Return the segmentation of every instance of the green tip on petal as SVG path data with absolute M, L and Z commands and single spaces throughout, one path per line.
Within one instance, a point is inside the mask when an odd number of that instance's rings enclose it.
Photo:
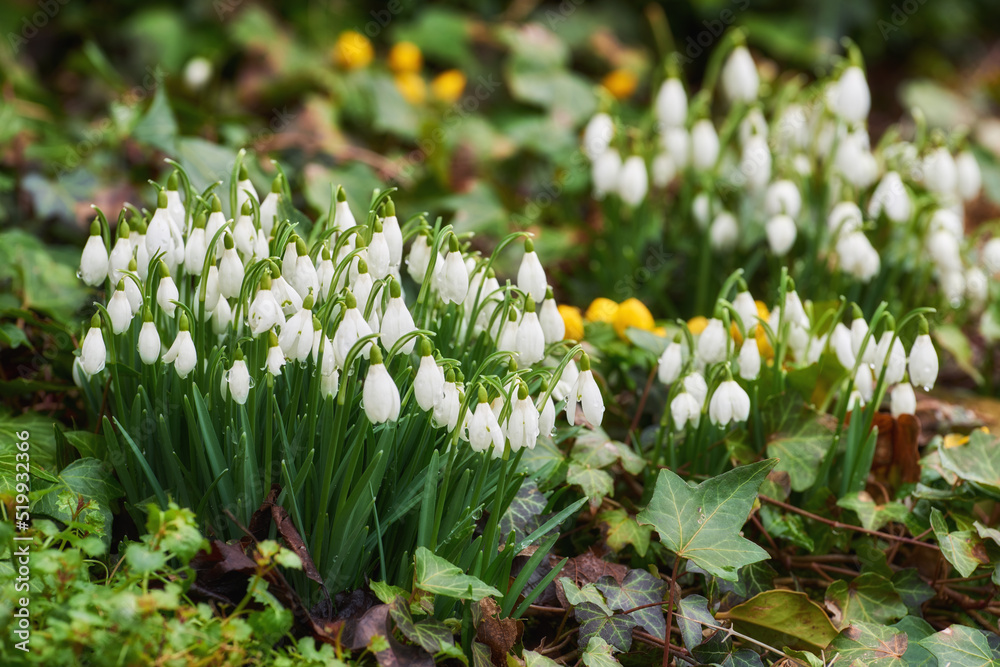
M 591 365 L 590 358 L 588 354 L 584 353 L 581 360 L 580 367 L 581 371 L 587 371 L 591 369 Z
M 367 243 L 363 236 L 359 234 L 354 234 L 355 244 L 355 248 L 358 249 L 367 247 Z
M 146 306 L 143 311 L 143 322 L 153 322 L 153 317 L 150 308 Z
M 451 383 L 455 383 L 456 377 L 454 369 L 448 369 L 445 375 L 446 382 Z
M 91 328 L 101 328 L 101 319 L 100 314 L 95 313 L 91 319 Z
M 534 252 L 534 244 L 531 238 L 526 238 L 524 244 L 524 248 L 526 253 Z
M 512 374 L 516 373 L 518 369 L 518 365 L 515 359 L 513 357 L 509 360 L 508 367 L 508 374 Z
M 211 212 L 214 213 L 221 212 L 222 208 L 221 205 L 221 201 L 217 194 L 213 194 Z
M 480 384 L 478 387 L 478 403 L 488 403 L 488 395 L 486 390 L 484 386 Z
M 166 189 L 172 191 L 177 191 L 179 187 L 179 175 L 177 170 L 174 170 L 168 178 Z
M 357 301 L 355 296 L 348 290 L 345 297 L 345 307 L 348 309 L 352 309 L 357 307 Z
M 376 217 L 373 224 L 373 233 L 383 233 L 383 225 L 381 220 L 377 217 Z
M 464 373 L 460 370 L 462 369 L 455 369 L 455 375 L 457 384 L 458 383 L 464 382 L 465 378 L 464 377 Z
M 929 335 L 929 327 L 926 318 L 921 314 L 918 319 L 918 335 Z
M 182 312 L 179 319 L 179 331 L 189 331 L 189 322 L 187 316 Z
M 312 319 L 313 327 L 313 331 L 318 331 L 322 330 L 322 324 L 319 318 L 314 315 Z
M 521 382 L 518 389 L 518 397 L 521 401 L 527 399 L 529 393 L 527 385 L 525 383 Z
M 122 221 L 117 230 L 118 237 L 119 239 L 128 238 L 131 232 L 130 226 L 127 221 Z
M 196 216 L 194 224 L 195 228 L 200 229 L 204 229 L 206 224 L 206 220 L 207 220 L 205 212 L 202 211 Z
M 331 261 L 332 257 L 330 250 L 327 246 L 323 246 L 322 251 L 322 259 L 325 261 Z
M 370 360 L 372 365 L 378 365 L 383 363 L 383 357 L 380 349 L 377 345 L 373 345 L 371 349 L 370 356 Z
M 243 203 L 241 210 L 241 215 L 246 216 L 250 216 L 252 213 L 252 207 L 249 201 Z
M 337 202 L 346 202 L 346 194 L 342 186 L 338 186 L 336 197 Z
M 238 175 L 238 180 L 243 181 L 248 180 L 248 172 L 246 166 L 241 163 Z
M 852 319 L 863 319 L 863 313 L 858 304 L 854 303 L 852 305 Z
M 299 257 L 304 256 L 308 254 L 308 249 L 304 240 L 299 237 L 296 242 L 296 252 Z
M 281 276 L 281 272 L 280 268 L 276 262 L 270 260 L 270 272 L 271 278 L 275 280 Z
M 128 270 L 131 272 L 136 272 L 137 270 L 137 261 L 133 258 L 129 261 Z
M 120 279 L 116 287 L 116 291 L 124 291 L 125 287 L 124 277 Z
M 547 286 L 546 291 L 545 299 L 550 300 L 554 299 L 554 293 L 551 287 Z
M 237 347 L 234 353 L 233 360 L 235 361 L 239 361 L 243 360 L 244 356 L 241 348 Z
M 885 319 L 885 331 L 894 331 L 896 324 L 895 319 L 892 315 L 887 313 Z
M 167 207 L 167 196 L 165 191 L 161 190 L 158 195 L 158 199 L 157 208 L 163 209 Z
M 517 320 L 517 314 L 516 309 L 512 307 L 512 308 L 509 309 L 508 314 L 508 320 L 511 322 L 516 322 Z
M 525 312 L 530 313 L 534 313 L 536 308 L 535 300 L 528 294 L 525 301 Z
M 487 278 L 490 279 L 495 278 L 495 271 L 492 266 L 487 270 Z
M 302 308 L 306 310 L 312 310 L 315 302 L 313 295 L 310 292 L 303 300 Z
M 279 343 L 277 334 L 273 330 L 269 330 L 269 336 L 268 341 L 269 347 L 278 347 Z
M 394 216 L 396 214 L 394 202 L 391 198 L 387 198 L 385 204 L 385 217 Z
M 234 240 L 232 236 L 228 231 L 224 236 L 224 243 L 225 249 L 229 250 L 234 248 Z
M 459 252 L 459 244 L 458 239 L 456 235 L 452 234 L 449 239 L 449 252 Z
M 260 289 L 266 290 L 270 290 L 272 285 L 272 280 L 269 274 L 266 271 L 261 278 L 260 283 Z
M 368 267 L 367 263 L 363 258 L 358 260 L 357 270 L 359 275 L 368 273 Z
M 789 277 L 786 284 L 787 289 L 786 290 L 787 292 L 791 292 L 795 291 L 795 284 L 794 279 L 793 279 Z
M 95 218 L 92 222 L 90 228 L 90 236 L 101 236 L 101 227 L 99 219 Z
M 420 346 L 420 356 L 423 357 L 427 356 L 431 356 L 433 352 L 432 346 L 429 340 L 425 337 L 421 335 Z
M 166 264 L 163 260 L 160 260 L 158 268 L 159 272 L 161 278 L 166 278 L 170 276 L 169 270 Z
M 391 298 L 401 298 L 401 286 L 398 280 L 393 277 L 390 283 L 390 294 Z
M 275 194 L 281 194 L 283 185 L 282 180 L 282 175 L 279 173 L 273 180 L 271 186 L 271 192 Z

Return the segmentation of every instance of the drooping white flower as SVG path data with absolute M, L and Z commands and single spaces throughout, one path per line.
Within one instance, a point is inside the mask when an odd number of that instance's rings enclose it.
M 101 235 L 100 224 L 96 219 L 91 226 L 90 235 L 82 253 L 79 274 L 82 280 L 89 286 L 98 286 L 109 276 L 109 255 Z
M 939 147 L 931 152 L 924 160 L 923 165 L 924 186 L 933 193 L 943 196 L 954 195 L 957 191 L 957 183 L 958 175 L 955 161 L 946 147 Z
M 776 257 L 782 257 L 787 254 L 795 242 L 797 234 L 797 228 L 793 219 L 787 215 L 779 214 L 769 219 L 765 226 L 765 230 L 770 250 Z
M 244 204 L 240 214 L 237 219 L 232 231 L 235 246 L 237 250 L 243 258 L 248 259 L 253 255 L 256 230 L 252 217 L 252 209 L 249 203 Z
M 964 279 L 965 285 L 965 292 L 970 302 L 977 308 L 981 308 L 985 303 L 988 298 L 989 279 L 983 270 L 978 267 L 972 266 L 965 273 Z
M 682 170 L 687 167 L 691 159 L 691 138 L 687 131 L 682 127 L 672 127 L 665 130 L 661 133 L 660 141 L 663 148 L 670 157 L 678 170 Z
M 720 147 L 719 137 L 714 126 L 709 119 L 701 119 L 694 124 L 691 131 L 691 159 L 693 167 L 700 171 L 706 171 L 714 167 L 718 158 Z
M 713 423 L 720 426 L 725 426 L 732 422 L 742 422 L 748 420 L 750 408 L 750 400 L 748 394 L 735 380 L 729 379 L 721 383 L 712 396 L 709 406 L 709 415 Z
M 165 191 L 167 199 L 167 210 L 178 231 L 183 232 L 187 231 L 186 211 L 178 188 L 179 184 L 179 179 L 178 172 L 175 171 L 170 174 Z
M 271 279 L 269 275 L 265 274 L 249 308 L 248 317 L 251 333 L 255 337 L 285 323 L 285 318 L 281 308 L 271 288 Z
M 962 238 L 964 234 L 964 225 L 962 217 L 952 210 L 947 208 L 939 208 L 932 213 L 928 228 L 931 233 L 945 232 L 950 234 L 955 238 L 957 246 L 957 240 Z
M 565 335 L 565 323 L 560 314 L 551 290 L 547 288 L 546 295 L 539 312 L 539 320 L 544 336 L 544 343 L 549 344 L 557 342 L 563 339 Z
M 794 288 L 790 286 L 785 295 L 784 303 L 781 309 L 783 312 L 784 321 L 794 323 L 807 330 L 809 329 L 810 325 L 809 319 L 801 300 Z
M 863 218 L 861 210 L 854 202 L 848 201 L 843 201 L 835 205 L 831 211 L 827 219 L 827 224 L 832 238 L 855 232 L 861 229 L 863 222 Z
M 235 403 L 242 405 L 246 403 L 252 383 L 248 369 L 241 350 L 237 347 L 232 365 L 225 376 L 228 386 L 229 394 Z
M 878 175 L 878 164 L 871 152 L 869 139 L 867 133 L 859 130 L 846 135 L 841 139 L 834 157 L 834 166 L 844 180 L 859 189 L 865 189 L 874 182 Z
M 434 359 L 429 341 L 425 339 L 421 341 L 421 357 L 417 372 L 413 382 L 414 396 L 421 409 L 427 411 L 432 410 L 435 404 L 442 398 L 445 380 L 444 372 Z
M 512 305 L 509 309 L 506 318 L 501 314 L 498 318 L 499 331 L 495 337 L 497 344 L 497 350 L 516 353 L 517 349 L 516 343 L 519 324 L 516 307 Z
M 739 177 L 751 190 L 758 191 L 764 188 L 770 180 L 772 167 L 772 156 L 765 138 L 757 135 L 749 138 L 742 151 L 739 169 Z
M 234 298 L 239 296 L 245 273 L 244 266 L 236 249 L 231 235 L 225 234 L 225 247 L 220 262 L 218 276 L 220 295 L 226 298 Z
M 874 380 L 871 368 L 865 364 L 858 367 L 855 377 L 855 388 L 865 405 L 872 400 L 874 392 Z
M 527 386 L 522 382 L 517 391 L 517 397 L 512 403 L 511 412 L 504 429 L 512 451 L 517 451 L 523 448 L 534 449 L 536 443 L 540 433 L 539 414 L 528 394 Z
M 875 370 L 878 375 L 885 368 L 885 383 L 892 386 L 902 381 L 906 371 L 907 357 L 901 340 L 897 337 L 893 340 L 894 335 L 892 331 L 886 330 L 880 338 L 876 350 Z
M 921 319 L 920 333 L 915 340 L 911 348 L 909 356 L 909 374 L 911 383 L 922 388 L 926 391 L 933 387 L 936 381 L 939 367 L 938 358 L 931 339 L 927 332 L 926 320 Z
M 581 369 L 574 385 L 567 398 L 566 415 L 570 425 L 577 425 L 577 404 L 582 407 L 584 419 L 594 427 L 599 427 L 602 422 L 605 409 L 602 395 L 590 368 L 590 360 L 588 355 L 584 354 L 581 363 Z
M 670 405 L 670 411 L 675 430 L 679 432 L 684 430 L 688 426 L 696 428 L 699 424 L 702 407 L 702 403 L 694 396 L 686 391 L 676 394 Z
M 449 243 L 449 252 L 444 261 L 444 267 L 439 279 L 437 287 L 442 299 L 446 303 L 462 304 L 467 294 L 469 286 L 469 277 L 466 265 L 459 249 L 457 238 L 452 234 Z
M 524 245 L 525 252 L 518 269 L 517 276 L 517 285 L 519 290 L 530 296 L 538 303 L 542 302 L 545 298 L 547 287 L 547 278 L 543 267 L 534 249 L 534 245 L 531 239 L 526 239 Z
M 285 362 L 285 357 L 281 350 L 277 335 L 276 335 L 273 330 L 269 332 L 269 346 L 265 361 L 265 366 L 269 374 L 275 377 L 280 376 Z M 324 351 L 324 357 L 329 355 L 332 359 L 332 343 L 327 339 Z
M 333 341 L 336 363 L 339 368 L 344 368 L 351 348 L 363 337 L 373 333 L 370 326 L 357 307 L 357 302 L 352 293 L 348 292 L 345 298 L 345 308 L 343 317 L 333 337 Z M 363 346 L 362 351 L 363 356 L 367 359 L 374 348 L 370 341 Z
M 868 116 L 871 104 L 871 95 L 864 72 L 858 66 L 851 66 L 844 70 L 837 82 L 830 87 L 828 94 L 828 101 L 834 113 L 849 123 L 859 123 L 865 120 Z
M 736 47 L 729 55 L 723 67 L 721 80 L 723 92 L 730 101 L 751 103 L 757 99 L 760 81 L 757 69 L 752 57 L 746 47 L 741 45 Z
M 864 342 L 865 337 L 868 333 L 869 329 L 867 322 L 863 318 L 859 309 L 856 309 L 853 318 L 850 331 L 851 337 L 851 352 L 856 360 L 860 355 L 863 364 L 874 365 L 876 357 L 876 350 L 877 346 L 873 337 L 870 337 L 867 343 Z M 862 345 L 864 345 L 864 349 L 862 352 Z
M 648 174 L 645 162 L 641 156 L 635 155 L 629 157 L 624 161 L 619 174 L 617 192 L 622 201 L 632 208 L 638 207 L 644 200 L 648 191 Z
M 107 349 L 102 333 L 100 315 L 96 314 L 91 319 L 91 326 L 86 335 L 83 342 L 79 359 L 82 369 L 86 376 L 90 377 L 100 372 L 105 368 L 107 357 Z M 105 271 L 103 275 L 107 276 Z
M 368 247 L 368 259 L 369 269 L 372 275 L 375 280 L 380 280 L 389 275 L 390 267 L 390 252 L 387 240 L 386 240 L 381 221 L 376 218 L 374 225 L 374 229 Z
M 840 364 L 846 369 L 852 369 L 855 363 L 856 359 L 855 355 L 852 349 L 851 338 L 851 331 L 842 323 L 838 322 L 831 334 L 830 340 L 830 344 Z
M 961 250 L 957 238 L 950 232 L 940 229 L 927 236 L 926 247 L 931 259 L 939 270 L 944 273 L 962 270 Z
M 238 175 L 237 190 L 237 209 L 241 210 L 245 204 L 249 203 L 251 198 L 256 201 L 259 201 L 255 188 L 249 178 L 246 166 L 241 164 Z
M 622 168 L 622 160 L 619 152 L 612 148 L 605 151 L 595 159 L 592 165 L 593 197 L 598 200 L 603 199 L 606 194 L 617 191 L 619 182 L 619 178 Z
M 981 261 L 984 268 L 989 274 L 994 275 L 1000 273 L 1000 235 L 990 239 L 984 244 L 981 255 Z
M 589 159 L 593 161 L 607 151 L 614 136 L 614 121 L 607 113 L 601 112 L 594 115 L 588 122 L 585 128 L 582 141 L 582 149 Z
M 767 121 L 760 107 L 754 106 L 747 111 L 740 123 L 738 128 L 739 142 L 741 146 L 746 146 L 751 139 L 757 138 L 762 139 L 766 144 L 769 134 L 769 129 Z
M 738 358 L 739 376 L 746 380 L 756 380 L 760 372 L 761 363 L 761 359 L 758 346 L 755 337 L 749 337 L 743 341 Z
M 797 185 L 792 180 L 776 180 L 768 187 L 765 197 L 765 210 L 769 216 L 783 214 L 793 218 L 797 217 L 801 209 L 802 199 Z
M 916 411 L 916 399 L 913 387 L 909 382 L 903 382 L 893 387 L 890 396 L 890 407 L 892 416 L 898 419 L 901 415 L 906 414 L 913 415 Z
M 301 307 L 303 302 L 303 297 L 289 283 L 282 274 L 272 269 L 271 276 L 272 278 L 271 289 L 285 316 L 289 316 L 298 311 Z
M 880 258 L 878 253 L 864 234 L 858 230 L 839 236 L 836 245 L 836 250 L 841 270 L 864 283 L 869 283 L 880 271 Z
M 108 265 L 108 276 L 112 284 L 117 284 L 122 278 L 122 274 L 128 267 L 133 258 L 133 248 L 130 239 L 130 231 L 128 223 L 123 220 L 119 227 L 117 240 L 109 256 Z M 103 248 L 103 240 L 101 244 Z
M 197 364 L 197 351 L 189 329 L 187 317 L 182 312 L 179 322 L 179 331 L 173 343 L 163 356 L 163 362 L 174 364 L 175 371 L 182 379 L 187 377 Z
M 157 303 L 160 307 L 169 317 L 173 317 L 177 307 L 176 302 L 180 299 L 178 288 L 170 275 L 166 264 L 160 261 L 160 279 L 157 286 L 156 297 Z
M 709 320 L 706 327 L 698 337 L 696 348 L 698 358 L 706 364 L 717 363 L 726 360 L 728 334 L 721 320 L 714 318 Z
M 712 204 L 708 193 L 701 192 L 696 195 L 692 201 L 691 212 L 695 222 L 700 230 L 708 228 L 711 217 Z
M 199 300 L 204 294 L 204 311 L 206 316 L 214 310 L 220 299 L 219 276 L 218 268 L 214 264 L 209 267 L 208 273 L 202 275 L 198 285 L 197 291 Z
M 137 343 L 137 348 L 141 361 L 145 364 L 150 365 L 155 363 L 159 359 L 161 347 L 161 343 L 158 331 L 153 321 L 150 311 L 146 308 L 143 318 L 144 320 L 139 335 Z
M 899 174 L 894 171 L 889 171 L 880 181 L 873 194 L 868 206 L 868 215 L 872 218 L 878 218 L 883 211 L 890 221 L 897 223 L 903 223 L 909 220 L 912 212 L 912 203 L 908 192 Z
M 659 381 L 666 385 L 670 385 L 677 381 L 683 369 L 683 347 L 679 341 L 671 341 L 666 347 L 664 351 L 659 358 L 657 372 Z
M 386 201 L 382 223 L 383 233 L 389 249 L 390 263 L 390 270 L 398 270 L 402 263 L 403 243 L 403 239 L 401 229 L 397 218 L 395 214 L 395 205 L 391 198 Z
M 312 349 L 314 327 L 312 308 L 314 304 L 313 296 L 309 295 L 303 302 L 302 308 L 290 317 L 281 327 L 279 338 L 279 345 L 287 358 L 298 361 L 305 361 L 309 356 Z
M 962 199 L 966 201 L 974 200 L 979 194 L 982 184 L 982 177 L 980 168 L 977 160 L 972 152 L 964 149 L 955 159 L 956 173 L 956 181 L 958 192 Z
M 289 278 L 289 283 L 303 299 L 311 293 L 316 298 L 319 291 L 319 280 L 317 270 L 310 257 L 304 240 L 300 238 L 296 241 L 296 251 L 293 259 L 295 268 L 293 273 L 294 279 Z
M 260 224 L 261 229 L 266 237 L 270 236 L 277 221 L 279 201 L 282 195 L 282 177 L 279 173 L 272 182 L 271 190 L 260 204 L 259 208 Z
M 579 369 L 575 361 L 571 360 L 564 368 L 560 376 L 556 380 L 556 385 L 553 389 L 552 395 L 556 401 L 560 401 L 569 395 L 576 383 L 579 373 Z
M 161 191 L 158 200 L 158 206 L 147 227 L 145 238 L 145 247 L 149 257 L 154 257 L 160 253 L 165 253 L 165 259 L 169 260 L 174 250 L 174 242 L 172 226 L 173 222 L 166 208 L 167 202 L 165 191 Z
M 654 186 L 658 188 L 663 188 L 669 185 L 676 177 L 678 170 L 677 164 L 670 154 L 663 152 L 655 156 L 652 163 L 652 178 Z
M 363 406 L 368 420 L 374 424 L 397 420 L 400 412 L 400 397 L 398 389 L 382 362 L 382 354 L 378 347 L 374 346 L 371 350 L 371 362 L 364 385 L 362 395 Z
M 656 115 L 662 129 L 669 128 L 683 128 L 687 119 L 688 103 L 687 95 L 682 83 L 676 77 L 670 77 L 663 82 L 655 100 Z
M 468 424 L 469 443 L 473 450 L 479 452 L 487 452 L 493 446 L 493 458 L 499 458 L 503 455 L 505 438 L 496 416 L 490 406 L 485 389 L 480 385 L 478 395 L 479 400 Z
M 462 399 L 457 385 L 454 371 L 449 370 L 445 378 L 440 398 L 434 403 L 432 421 L 437 428 L 445 428 L 449 432 L 454 431 L 458 423 L 458 419 L 461 408 Z
M 411 278 L 418 284 L 422 284 L 428 269 L 433 249 L 429 243 L 429 237 L 422 233 L 417 235 L 412 244 L 406 261 L 407 271 Z M 436 270 L 441 270 L 441 263 L 436 263 Z
M 401 287 L 397 279 L 392 279 L 390 286 L 390 298 L 380 323 L 380 336 L 382 344 L 387 350 L 391 350 L 403 336 L 416 330 L 414 320 L 401 295 Z M 400 352 L 407 355 L 411 353 L 415 344 L 415 339 L 411 337 L 401 347 Z
M 198 276 L 202 273 L 207 253 L 207 245 L 204 213 L 200 213 L 197 217 L 188 238 L 185 248 L 185 255 L 183 265 L 185 270 L 188 274 Z
M 539 433 L 546 437 L 551 436 L 554 429 L 556 415 L 554 403 L 550 394 L 539 409 Z M 546 390 L 543 385 L 543 392 Z
M 525 310 L 518 325 L 514 344 L 518 362 L 523 366 L 529 366 L 541 361 L 544 357 L 545 339 L 544 333 L 535 311 L 535 301 L 528 296 L 525 306 Z
M 747 332 L 754 327 L 758 323 L 759 313 L 756 302 L 750 292 L 744 287 L 733 300 L 733 307 L 742 322 L 743 326 L 742 334 L 746 336 Z
M 333 227 L 338 233 L 342 233 L 358 224 L 351 210 L 346 198 L 346 194 L 342 186 L 338 188 L 334 213 Z
M 727 211 L 721 211 L 713 220 L 709 230 L 710 242 L 713 249 L 718 252 L 723 252 L 728 251 L 734 248 L 739 238 L 739 228 L 735 217 Z
M 685 391 L 693 396 L 698 402 L 699 408 L 704 405 L 708 392 L 707 384 L 704 378 L 699 372 L 695 371 L 685 376 L 682 382 Z
M 205 224 L 205 233 L 206 243 L 210 244 L 215 239 L 218 232 L 226 226 L 227 220 L 221 210 L 221 201 L 217 195 L 213 195 L 212 202 L 212 209 Z M 223 248 L 222 244 L 217 241 L 215 246 L 213 246 L 216 257 L 220 256 Z
M 131 324 L 133 313 L 125 292 L 125 279 L 120 280 L 116 289 L 108 303 L 107 308 L 113 334 L 119 335 L 127 331 Z

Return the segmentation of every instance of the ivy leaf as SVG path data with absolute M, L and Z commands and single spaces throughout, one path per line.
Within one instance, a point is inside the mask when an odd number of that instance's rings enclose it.
M 590 603 L 583 603 L 575 608 L 575 618 L 581 625 L 579 633 L 579 646 L 584 649 L 592 637 L 598 637 L 621 651 L 627 651 L 631 646 L 632 638 L 631 634 L 632 630 L 637 624 L 634 620 L 624 615 L 609 615 L 598 605 Z
M 420 589 L 433 593 L 456 599 L 469 599 L 477 601 L 487 596 L 501 596 L 501 592 L 473 576 L 465 574 L 459 568 L 443 558 L 436 555 L 425 547 L 418 547 L 415 554 L 416 584 Z
M 901 503 L 893 501 L 883 505 L 878 505 L 866 494 L 857 493 L 843 497 L 837 502 L 837 506 L 854 511 L 857 515 L 863 527 L 868 530 L 878 530 L 890 522 L 901 522 L 909 515 L 909 510 Z
M 860 622 L 854 622 L 843 629 L 830 646 L 842 660 L 845 665 L 860 664 L 870 667 L 905 667 L 903 657 L 907 650 L 908 642 L 907 634 L 891 627 Z
M 678 609 L 674 616 L 677 621 L 685 648 L 691 650 L 703 641 L 703 633 L 702 628 L 703 624 L 714 626 L 715 620 L 708 608 L 708 600 L 700 595 L 690 595 L 678 602 Z
M 523 653 L 523 658 L 525 663 L 525 667 L 559 667 L 559 663 L 557 663 L 552 659 L 534 651 L 526 650 Z
M 410 612 L 408 604 L 400 597 L 393 601 L 390 607 L 390 614 L 397 627 L 407 639 L 415 643 L 432 655 L 445 651 L 454 645 L 453 633 L 439 620 L 430 618 L 415 622 Z
M 519 543 L 525 539 L 541 525 L 539 518 L 547 504 L 547 499 L 539 490 L 537 483 L 533 480 L 526 480 L 522 484 L 508 508 L 501 517 L 499 523 L 500 535 L 507 536 L 512 530 L 515 534 L 515 544 Z
M 587 584 L 581 588 L 577 587 L 568 577 L 562 577 L 560 580 L 566 600 L 574 607 L 588 603 L 597 606 L 608 615 L 612 615 L 613 611 L 607 604 L 603 596 L 594 583 Z
M 730 642 L 721 639 L 717 634 L 708 641 L 703 643 L 692 650 L 692 654 L 703 664 L 719 665 L 721 667 L 764 667 L 759 655 L 752 650 L 746 649 L 733 650 Z
M 943 556 L 956 568 L 962 577 L 969 577 L 978 565 L 988 563 L 989 559 L 981 542 L 971 530 L 948 532 L 944 516 L 940 511 L 935 508 L 930 512 L 930 523 L 937 539 Z
M 908 568 L 895 572 L 892 576 L 892 584 L 910 614 L 918 614 L 922 604 L 934 597 L 935 591 L 919 575 L 918 571 L 914 568 Z
M 919 644 L 933 654 L 940 665 L 948 665 L 952 667 L 997 667 L 1000 663 L 1000 637 L 969 627 L 955 624 L 920 641 Z
M 756 562 L 740 568 L 736 582 L 711 577 L 711 582 L 718 588 L 721 608 L 728 609 L 761 593 L 772 589 L 777 572 L 766 562 Z M 687 571 L 695 571 L 695 568 L 689 566 Z
M 764 592 L 726 612 L 719 613 L 716 618 L 732 620 L 737 630 L 772 646 L 783 646 L 820 653 L 837 635 L 837 631 L 822 608 L 803 593 L 777 589 Z
M 975 430 L 970 435 L 967 443 L 959 446 L 939 448 L 941 465 L 964 480 L 988 487 L 995 492 L 1000 492 L 1000 439 L 981 430 Z
M 666 589 L 666 582 L 643 569 L 634 569 L 629 571 L 621 585 L 611 576 L 605 575 L 596 582 L 596 586 L 604 595 L 610 608 L 616 611 L 626 611 L 640 606 L 663 602 L 663 596 Z M 633 611 L 627 615 L 635 621 L 637 625 L 650 634 L 661 639 L 665 638 L 666 626 L 662 607 L 648 607 Z
M 832 430 L 817 418 L 808 420 L 794 433 L 779 433 L 767 443 L 767 455 L 778 460 L 774 470 L 788 473 L 791 487 L 795 491 L 804 491 L 812 487 L 815 482 L 820 463 L 827 452 L 832 441 Z
M 609 644 L 602 638 L 596 636 L 590 638 L 586 647 L 581 655 L 581 659 L 586 667 L 619 667 L 620 663 L 613 655 L 614 647 Z
M 855 622 L 874 624 L 887 624 L 906 615 L 907 609 L 900 596 L 888 579 L 876 573 L 870 572 L 859 575 L 850 584 L 843 580 L 834 581 L 826 590 L 825 603 L 832 615 L 834 625 L 842 629 L 846 626 Z
M 640 526 L 635 519 L 625 509 L 616 509 L 600 513 L 597 518 L 606 531 L 605 539 L 608 546 L 616 552 L 622 551 L 626 545 L 632 545 L 639 557 L 645 557 L 650 543 L 652 528 L 648 526 Z
M 598 468 L 593 468 L 577 462 L 573 462 L 569 464 L 566 477 L 567 483 L 579 486 L 590 502 L 593 507 L 599 505 L 604 497 L 612 495 L 613 491 L 613 479 L 610 474 Z
M 903 657 L 904 663 L 909 667 L 938 667 L 937 659 L 925 648 L 918 643 L 935 632 L 934 628 L 923 619 L 913 616 L 907 616 L 892 626 L 892 627 L 906 634 L 908 643 L 907 650 Z
M 407 593 L 405 589 L 379 581 L 372 581 L 369 586 L 371 590 L 382 603 L 387 604 L 391 604 L 399 596 L 405 597 Z
M 736 468 L 696 485 L 685 482 L 673 472 L 665 469 L 660 471 L 653 496 L 649 505 L 637 515 L 639 523 L 652 525 L 657 531 L 664 546 L 681 558 L 689 559 L 709 573 L 726 580 L 735 580 L 740 567 L 769 558 L 766 551 L 738 534 L 749 515 L 759 487 L 776 462 L 772 459 Z

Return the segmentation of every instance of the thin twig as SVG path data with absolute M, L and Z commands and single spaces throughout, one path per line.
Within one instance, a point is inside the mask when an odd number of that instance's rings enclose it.
M 658 368 L 654 365 L 649 375 L 634 416 L 626 436 L 624 444 L 629 447 L 632 433 L 638 428 L 638 424 L 654 379 Z
M 666 602 L 667 606 L 667 610 L 666 627 L 662 667 L 669 667 L 669 661 L 671 649 L 669 638 L 671 634 L 673 622 L 673 599 L 674 587 L 676 584 L 677 574 L 680 561 L 680 557 L 675 557 L 669 584 L 668 598 Z
M 690 656 L 689 652 L 683 647 L 667 643 L 657 637 L 641 631 L 633 630 L 633 636 L 640 641 L 649 645 L 663 648 L 666 650 L 668 644 L 676 656 L 688 663 L 693 665 L 697 664 Z

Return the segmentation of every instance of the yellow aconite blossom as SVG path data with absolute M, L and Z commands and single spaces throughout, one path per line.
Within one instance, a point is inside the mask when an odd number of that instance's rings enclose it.
M 433 79 L 431 83 L 431 89 L 434 97 L 446 103 L 451 104 L 457 101 L 463 92 L 467 81 L 465 75 L 459 70 L 454 69 L 443 72 Z
M 422 54 L 418 46 L 412 43 L 403 41 L 394 45 L 390 51 L 388 59 L 388 64 L 391 70 L 398 74 L 419 72 L 422 66 Z
M 604 297 L 597 297 L 586 310 L 585 317 L 588 321 L 612 323 L 613 322 L 618 308 L 618 304 L 611 300 Z
M 636 298 L 629 298 L 617 307 L 613 321 L 613 326 L 619 337 L 625 338 L 626 328 L 633 327 L 647 331 L 651 331 L 655 325 L 654 318 L 646 306 Z
M 630 97 L 634 92 L 638 84 L 638 80 L 635 74 L 629 70 L 620 68 L 611 72 L 602 79 L 602 86 L 608 90 L 615 98 L 621 100 Z
M 696 316 L 687 321 L 687 327 L 692 335 L 698 336 L 704 331 L 708 324 L 708 319 L 703 316 Z
M 558 305 L 558 311 L 563 320 L 565 329 L 564 339 L 569 340 L 581 341 L 584 337 L 584 327 L 580 309 L 574 306 L 566 305 Z
M 962 446 L 968 443 L 971 435 L 964 435 L 955 433 L 944 435 L 943 444 L 945 448 L 950 448 Z M 975 430 L 980 430 L 987 434 L 991 433 L 988 428 L 984 426 Z
M 370 64 L 374 56 L 374 52 L 371 42 L 363 35 L 354 31 L 347 31 L 340 34 L 332 50 L 333 59 L 337 65 L 346 69 L 356 69 L 365 67 Z
M 403 72 L 395 75 L 395 84 L 401 95 L 411 104 L 418 105 L 423 103 L 426 98 L 426 84 L 423 78 L 420 74 L 413 72 Z

